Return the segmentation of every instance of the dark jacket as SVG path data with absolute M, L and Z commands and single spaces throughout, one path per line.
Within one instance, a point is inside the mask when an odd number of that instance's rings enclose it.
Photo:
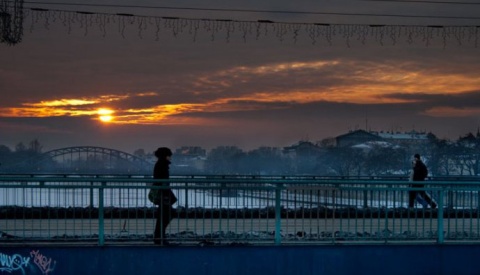
M 169 166 L 171 162 L 165 159 L 159 159 L 156 163 L 154 167 L 153 176 L 154 179 L 168 179 L 169 177 Z
M 156 179 L 169 179 L 169 166 L 171 162 L 165 159 L 159 159 L 156 163 L 154 167 L 153 178 Z M 163 203 L 159 203 L 161 204 L 172 205 L 177 201 L 177 199 L 171 189 L 166 189 L 162 190 L 162 197 Z M 155 183 L 152 185 L 157 186 L 169 186 L 169 183 Z
M 413 181 L 424 181 L 425 179 L 428 175 L 428 170 L 426 166 L 421 160 L 417 160 L 414 167 L 413 168 Z

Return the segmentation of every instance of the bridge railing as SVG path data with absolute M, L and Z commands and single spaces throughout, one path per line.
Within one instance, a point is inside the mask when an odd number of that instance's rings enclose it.
M 480 210 L 480 181 L 426 181 L 425 189 L 411 188 L 408 181 L 319 179 L 300 177 L 296 178 L 194 177 L 177 177 L 168 180 L 178 200 L 173 207 L 172 220 L 167 229 L 167 239 L 182 244 L 233 244 L 237 245 L 260 244 L 369 243 L 419 242 L 423 243 L 470 242 L 480 242 L 479 214 Z M 154 180 L 150 178 L 120 177 L 102 177 L 0 176 L 0 243 L 48 242 L 77 242 L 101 245 L 120 243 L 152 243 L 157 207 L 148 201 L 148 193 Z M 408 191 L 426 190 L 439 206 L 435 209 L 416 203 L 413 209 L 408 208 Z

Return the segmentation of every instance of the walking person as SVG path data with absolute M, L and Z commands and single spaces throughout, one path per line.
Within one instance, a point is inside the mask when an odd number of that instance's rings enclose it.
M 157 216 L 154 233 L 154 243 L 161 245 L 168 245 L 169 243 L 166 239 L 165 233 L 168 225 L 172 219 L 172 206 L 177 200 L 171 189 L 162 189 L 159 193 L 159 199 L 154 203 L 158 205 Z M 169 167 L 171 159 L 172 153 L 170 149 L 166 147 L 160 147 L 154 153 L 157 158 L 157 161 L 154 167 L 153 176 L 154 179 L 169 179 Z M 160 182 L 152 184 L 155 186 L 169 186 L 169 183 Z
M 415 182 L 423 182 L 428 174 L 428 170 L 426 166 L 422 161 L 419 154 L 415 154 L 412 167 L 412 171 L 411 180 Z M 413 208 L 415 200 L 417 196 L 421 197 L 432 209 L 436 209 L 437 205 L 426 192 L 425 190 L 410 190 L 409 193 L 409 208 Z M 410 185 L 413 188 L 424 188 L 424 184 L 418 183 L 414 183 Z

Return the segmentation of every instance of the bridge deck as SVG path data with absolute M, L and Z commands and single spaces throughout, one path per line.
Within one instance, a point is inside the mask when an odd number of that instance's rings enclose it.
M 382 235 L 387 234 L 389 241 L 402 240 L 428 239 L 437 234 L 438 219 L 405 219 L 400 219 L 305 219 L 301 220 L 287 219 L 281 221 L 282 242 L 300 242 L 305 239 L 312 241 L 333 242 L 352 238 L 363 239 L 367 241 L 383 241 Z M 167 229 L 169 238 L 181 242 L 187 242 L 199 239 L 210 239 L 214 241 L 222 241 L 222 236 L 229 234 L 229 241 L 273 242 L 275 227 L 275 219 L 246 219 L 242 220 L 220 219 L 173 219 Z M 30 219 L 26 220 L 0 220 L 0 228 L 3 233 L 11 236 L 22 237 L 44 238 L 53 241 L 66 241 L 70 240 L 85 241 L 99 232 L 99 221 L 95 219 L 71 219 L 59 220 Z M 104 230 L 106 242 L 116 242 L 120 240 L 131 242 L 143 242 L 151 239 L 155 224 L 155 219 L 105 219 Z M 467 230 L 480 232 L 478 219 L 443 219 L 446 236 L 452 234 L 457 237 Z

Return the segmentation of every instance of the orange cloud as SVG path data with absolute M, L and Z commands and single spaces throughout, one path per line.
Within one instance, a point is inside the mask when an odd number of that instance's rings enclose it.
M 115 121 L 112 123 L 123 124 L 179 124 L 194 123 L 187 118 L 171 118 L 175 115 L 190 112 L 204 111 L 207 105 L 205 104 L 170 104 L 168 105 L 164 105 L 156 106 L 151 108 L 137 109 L 128 109 L 120 111 L 115 117 Z
M 107 105 L 114 115 L 106 114 L 103 120 L 113 124 L 192 124 L 207 123 L 208 119 L 194 118 L 181 114 L 213 112 L 248 111 L 265 108 L 265 104 L 248 104 L 249 102 L 266 103 L 294 103 L 301 104 L 320 101 L 341 103 L 364 104 L 375 104 L 408 103 L 412 99 L 396 98 L 391 95 L 402 94 L 459 94 L 465 91 L 479 90 L 480 84 L 480 77 L 473 75 L 450 74 L 438 72 L 406 69 L 402 64 L 353 63 L 335 60 L 333 61 L 321 61 L 278 63 L 252 67 L 242 66 L 198 76 L 194 84 L 196 97 L 201 98 L 202 92 L 216 91 L 219 96 L 207 101 L 193 104 L 188 102 L 139 108 L 134 107 L 122 109 L 115 108 L 115 103 L 125 101 L 134 97 L 154 97 L 159 95 L 154 92 L 146 92 L 123 94 L 108 94 L 93 98 L 83 98 L 57 99 L 23 104 L 19 107 L 0 108 L 0 117 L 40 117 L 63 116 L 86 116 L 99 120 L 98 107 Z M 426 116 L 463 116 L 478 115 L 478 109 L 457 109 L 446 107 L 438 107 L 425 111 Z M 245 89 L 235 95 L 234 89 L 239 84 L 248 84 Z M 288 105 L 272 104 L 272 108 L 283 108 Z M 263 91 L 255 84 L 261 79 Z M 267 84 L 272 83 L 272 88 Z
M 89 105 L 94 104 L 99 102 L 96 100 L 76 99 L 59 99 L 61 100 L 42 101 L 38 103 L 27 103 L 23 104 L 26 106 L 39 107 L 49 107 L 68 106 L 74 106 Z
M 370 104 L 405 103 L 412 102 L 411 100 L 390 97 L 389 95 L 402 93 L 409 94 L 458 94 L 466 91 L 477 90 L 480 86 L 480 77 L 471 75 L 453 74 L 444 74 L 440 72 L 416 71 L 402 67 L 401 64 L 380 64 L 376 63 L 360 64 L 352 62 L 332 61 L 313 61 L 311 62 L 297 62 L 273 64 L 254 67 L 237 67 L 200 77 L 197 86 L 205 88 L 209 86 L 227 88 L 249 82 L 254 83 L 257 78 L 270 78 L 275 82 L 291 86 L 290 82 L 299 83 L 314 83 L 308 88 L 299 88 L 295 87 L 286 91 L 272 91 L 265 87 L 265 92 L 257 92 L 234 99 L 238 100 L 277 101 L 304 103 L 319 101 L 323 101 L 343 103 Z M 337 84 L 323 85 L 323 79 L 314 79 L 322 73 L 338 72 L 333 77 Z

